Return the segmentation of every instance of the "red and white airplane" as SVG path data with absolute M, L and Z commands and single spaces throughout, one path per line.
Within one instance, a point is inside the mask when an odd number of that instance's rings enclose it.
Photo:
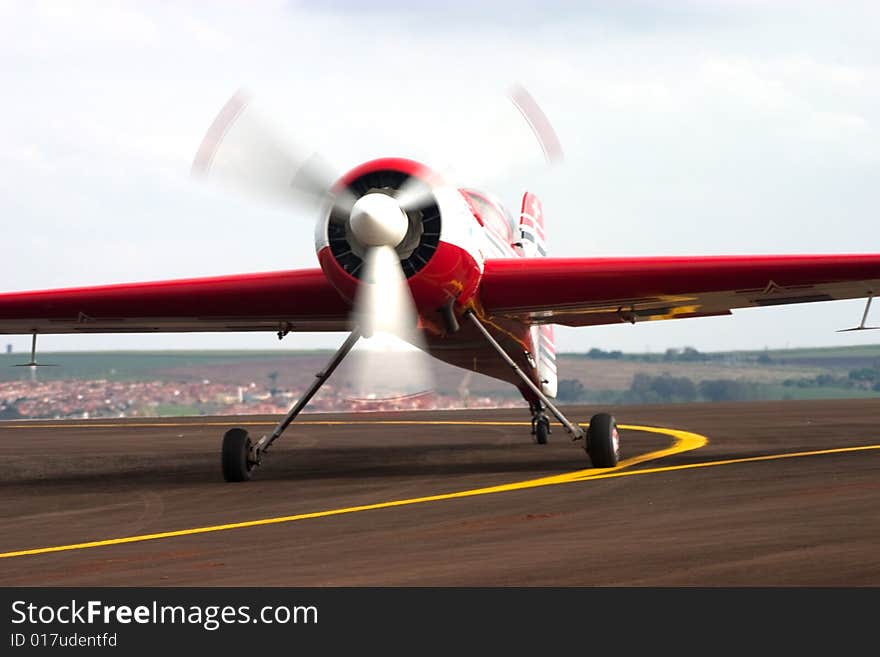
M 240 427 L 225 432 L 222 447 L 222 469 L 226 481 L 247 481 L 268 450 L 368 328 L 358 324 L 352 310 L 371 249 L 394 249 L 417 311 L 417 327 L 427 353 L 445 362 L 515 384 L 529 404 L 536 443 L 546 443 L 550 430 L 548 412 L 557 418 L 573 439 L 582 441 L 594 467 L 615 467 L 619 458 L 619 438 L 614 418 L 605 412 L 593 416 L 586 432 L 552 404 L 558 385 L 552 325 L 582 326 L 729 315 L 733 309 L 867 297 L 868 303 L 859 329 L 864 329 L 872 297 L 880 290 L 880 254 L 553 258 L 546 255 L 544 214 L 535 194 L 524 194 L 518 216 L 511 216 L 491 195 L 445 183 L 436 172 L 410 159 L 386 158 L 365 162 L 332 182 L 310 158 L 273 154 L 270 142 L 251 133 L 249 158 L 283 163 L 274 173 L 284 192 L 309 193 L 323 200 L 315 234 L 318 268 L 202 278 L 0 294 L 0 334 L 39 334 L 251 331 L 277 332 L 280 338 L 292 331 L 351 331 L 348 338 L 300 400 L 270 434 L 254 440 Z M 207 172 L 224 156 L 222 147 L 247 104 L 237 95 L 226 105 L 209 130 L 194 167 Z M 547 121 L 534 107 L 525 113 L 533 125 Z M 241 144 L 230 150 L 241 155 Z

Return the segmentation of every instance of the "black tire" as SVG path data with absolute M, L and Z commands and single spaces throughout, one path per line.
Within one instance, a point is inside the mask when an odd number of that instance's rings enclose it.
M 598 413 L 591 418 L 587 436 L 587 451 L 593 466 L 597 468 L 608 468 L 615 467 L 619 460 L 619 437 L 615 418 L 607 413 Z
M 537 444 L 544 445 L 548 443 L 548 439 L 551 432 L 549 419 L 546 417 L 541 417 L 536 420 L 535 427 L 535 439 Z
M 250 480 L 254 466 L 249 457 L 252 445 L 248 432 L 241 428 L 234 428 L 229 430 L 224 434 L 222 444 L 222 469 L 224 480 L 228 482 L 241 482 Z

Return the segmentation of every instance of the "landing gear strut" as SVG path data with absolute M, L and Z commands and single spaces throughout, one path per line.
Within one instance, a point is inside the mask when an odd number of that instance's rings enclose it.
M 256 443 L 252 443 L 248 432 L 241 428 L 231 429 L 224 434 L 222 446 L 222 468 L 224 479 L 229 482 L 247 481 L 251 478 L 253 471 L 261 462 L 262 457 L 277 438 L 281 435 L 317 392 L 347 355 L 361 336 L 360 328 L 355 328 L 333 356 L 325 368 L 316 374 L 316 379 L 283 419 L 278 423 L 271 434 L 262 436 Z
M 490 344 L 536 396 L 538 401 L 531 404 L 532 416 L 532 431 L 538 444 L 545 444 L 550 431 L 549 419 L 544 413 L 544 408 L 550 411 L 572 437 L 572 441 L 584 440 L 584 446 L 594 467 L 605 468 L 616 466 L 619 458 L 619 436 L 614 418 L 606 413 L 595 414 L 590 422 L 589 432 L 585 432 L 580 426 L 569 421 L 504 350 L 483 325 L 471 309 L 464 313 L 483 335 Z
M 552 403 L 535 383 L 530 379 L 492 336 L 476 316 L 472 310 L 468 310 L 465 314 L 483 335 L 490 344 L 538 398 L 539 402 L 551 412 L 571 436 L 573 441 L 584 439 L 586 434 L 582 428 L 568 420 Z M 534 418 L 535 428 L 537 432 L 537 417 L 545 417 L 542 410 Z

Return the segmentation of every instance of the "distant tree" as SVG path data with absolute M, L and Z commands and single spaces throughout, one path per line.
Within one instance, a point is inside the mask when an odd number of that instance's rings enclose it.
M 697 389 L 692 380 L 686 377 L 675 377 L 668 375 L 663 375 L 655 377 L 642 373 L 638 373 L 633 378 L 627 398 L 631 401 L 644 403 L 657 402 L 672 402 L 691 401 L 697 398 Z
M 849 372 L 848 378 L 854 381 L 862 381 L 871 382 L 880 381 L 880 370 L 872 368 L 860 368 Z
M 679 349 L 673 348 L 668 348 L 664 355 L 664 360 L 669 361 L 674 361 L 678 360 L 680 353 Z
M 671 348 L 667 349 L 664 355 L 664 360 L 669 361 L 678 361 L 691 362 L 707 360 L 708 356 L 703 354 L 693 347 L 686 347 L 682 349 Z
M 0 402 L 0 420 L 8 420 L 21 419 L 22 416 L 14 404 L 9 404 Z
M 729 379 L 717 379 L 715 380 L 705 380 L 699 383 L 699 392 L 701 397 L 709 401 L 742 401 L 754 399 L 758 396 L 755 384 Z
M 759 355 L 756 362 L 763 365 L 767 365 L 773 363 L 773 360 L 766 351 Z
M 636 373 L 633 378 L 630 388 L 630 391 L 636 393 L 648 393 L 651 388 L 652 377 L 644 373 Z
M 586 391 L 584 386 L 579 380 L 567 379 L 563 379 L 558 382 L 557 393 L 557 399 L 564 402 L 577 401 L 584 399 L 586 395 Z
M 659 376 L 654 378 L 652 382 L 652 388 L 661 398 L 673 401 L 690 401 L 695 399 L 697 395 L 696 387 L 692 380 L 686 377 Z
M 592 359 L 619 359 L 623 358 L 623 352 L 619 350 L 607 351 L 597 348 L 592 348 L 587 354 L 588 357 Z
M 678 358 L 678 360 L 690 362 L 704 360 L 704 356 L 696 349 L 692 347 L 685 347 L 682 351 Z

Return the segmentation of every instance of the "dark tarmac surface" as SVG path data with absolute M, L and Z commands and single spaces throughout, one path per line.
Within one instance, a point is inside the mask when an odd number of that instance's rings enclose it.
M 793 585 L 880 586 L 880 448 L 798 456 L 800 452 L 880 445 L 880 400 L 641 406 L 614 409 L 619 422 L 694 431 L 710 441 L 699 449 L 694 437 L 677 443 L 673 436 L 623 429 L 623 458 L 630 459 L 679 444 L 677 453 L 628 465 L 605 478 L 575 480 L 564 475 L 590 467 L 584 452 L 557 426 L 547 447 L 530 443 L 526 409 L 421 413 L 300 416 L 305 422 L 342 421 L 331 425 L 293 423 L 250 483 L 225 484 L 219 472 L 220 437 L 226 428 L 240 424 L 259 436 L 272 428 L 268 417 L 0 423 L 0 553 L 61 546 L 398 501 L 560 475 L 546 485 L 171 537 L 0 558 L 0 585 L 318 586 L 413 585 L 624 585 L 647 586 Z M 421 423 L 438 421 L 518 421 L 522 426 Z M 572 417 L 585 421 L 595 409 L 569 408 Z M 377 424 L 382 420 L 414 420 L 420 424 Z M 783 458 L 720 463 L 769 455 Z

